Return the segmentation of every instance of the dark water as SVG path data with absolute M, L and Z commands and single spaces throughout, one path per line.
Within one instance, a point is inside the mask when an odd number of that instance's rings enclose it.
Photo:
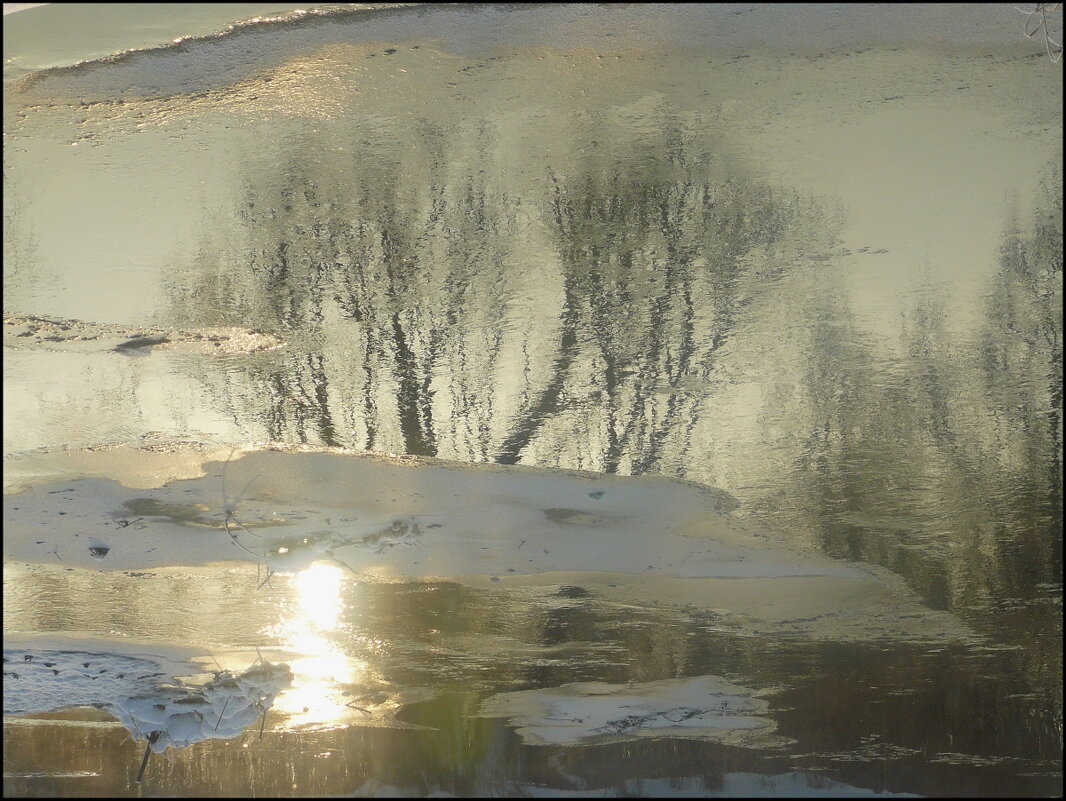
M 735 514 L 758 519 L 833 556 L 881 565 L 902 576 L 928 607 L 952 612 L 987 638 L 986 646 L 788 641 L 730 635 L 700 611 L 618 609 L 600 601 L 494 594 L 452 585 L 345 585 L 335 646 L 397 691 L 395 720 L 433 728 L 287 729 L 260 740 L 200 743 L 150 774 L 141 792 L 190 794 L 417 793 L 498 794 L 546 790 L 617 794 L 845 793 L 846 787 L 926 795 L 1054 795 L 1062 793 L 1062 224 L 1061 73 L 1025 40 L 930 42 L 917 30 L 836 46 L 808 37 L 794 47 L 773 38 L 701 43 L 692 26 L 712 28 L 722 11 L 564 9 L 392 12 L 374 21 L 338 16 L 39 77 L 5 100 L 5 310 L 129 324 L 245 326 L 282 336 L 286 349 L 244 356 L 8 351 L 5 450 L 188 434 L 224 442 L 285 441 L 452 459 L 686 478 L 727 490 L 740 502 Z M 582 681 L 647 681 L 710 673 L 776 692 L 769 708 L 786 745 L 760 750 L 671 739 L 564 748 L 524 745 L 504 721 L 472 716 L 486 694 Z M 140 750 L 120 728 L 4 720 L 6 794 L 127 794 Z M 41 596 L 5 592 L 5 630 L 126 632 L 144 622 L 87 620 L 82 595 L 116 591 L 109 573 L 72 591 L 59 572 L 35 577 Z M 248 646 L 270 623 L 249 615 L 226 642 Z M 487 647 L 482 637 L 528 643 L 530 651 Z M 216 619 L 238 618 L 216 597 Z

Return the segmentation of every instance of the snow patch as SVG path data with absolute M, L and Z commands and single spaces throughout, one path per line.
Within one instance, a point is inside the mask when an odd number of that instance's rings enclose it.
M 595 738 L 680 737 L 706 739 L 738 745 L 757 740 L 763 746 L 776 724 L 766 716 L 768 704 L 750 691 L 713 676 L 708 676 L 621 685 L 592 682 L 567 684 L 560 687 L 500 694 L 484 700 L 479 715 L 487 717 L 506 717 L 526 743 L 542 745 L 573 745 Z

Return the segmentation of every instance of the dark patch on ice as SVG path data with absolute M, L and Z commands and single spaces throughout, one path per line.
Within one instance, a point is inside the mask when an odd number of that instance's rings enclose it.
M 165 336 L 150 336 L 148 337 L 137 337 L 121 343 L 113 349 L 117 351 L 123 351 L 141 349 L 145 349 L 157 345 L 165 344 L 170 342 L 169 338 Z
M 203 512 L 208 511 L 208 507 L 201 504 L 168 503 L 152 498 L 137 498 L 123 502 L 123 506 L 135 515 L 151 517 L 167 517 L 176 522 L 192 522 L 205 523 L 214 522 L 203 517 Z
M 588 590 L 582 587 L 571 585 L 563 585 L 554 593 L 557 597 L 561 597 L 574 599 L 591 597 L 592 593 Z
M 551 508 L 542 510 L 547 518 L 554 523 L 564 525 L 577 525 L 592 526 L 599 525 L 606 522 L 607 518 L 601 515 L 574 509 L 558 508 Z

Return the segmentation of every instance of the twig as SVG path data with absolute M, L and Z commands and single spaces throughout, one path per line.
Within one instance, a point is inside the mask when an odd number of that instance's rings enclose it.
M 231 697 L 227 697 L 223 707 L 220 713 L 218 721 L 215 725 L 214 730 L 217 731 L 229 702 L 230 698 Z
M 1035 3 L 1033 9 L 1029 11 L 1015 7 L 1020 13 L 1027 14 L 1027 18 L 1023 30 L 1024 35 L 1030 39 L 1043 29 L 1044 33 L 1046 52 L 1053 63 L 1057 63 L 1061 58 L 1063 49 L 1062 45 L 1051 37 L 1047 25 L 1047 12 L 1061 11 L 1062 3 Z M 1030 31 L 1030 26 L 1035 18 L 1036 22 Z
M 136 783 L 141 783 L 151 752 L 151 747 L 158 739 L 160 732 L 158 731 L 152 731 L 147 738 L 148 742 L 136 779 Z

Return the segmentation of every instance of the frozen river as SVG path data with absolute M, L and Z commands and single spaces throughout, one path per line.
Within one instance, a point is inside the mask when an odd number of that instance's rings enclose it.
M 4 792 L 21 795 L 559 795 L 1051 795 L 1062 794 L 1062 75 L 1024 15 L 1006 5 L 311 6 L 309 11 L 259 4 L 4 7 Z

